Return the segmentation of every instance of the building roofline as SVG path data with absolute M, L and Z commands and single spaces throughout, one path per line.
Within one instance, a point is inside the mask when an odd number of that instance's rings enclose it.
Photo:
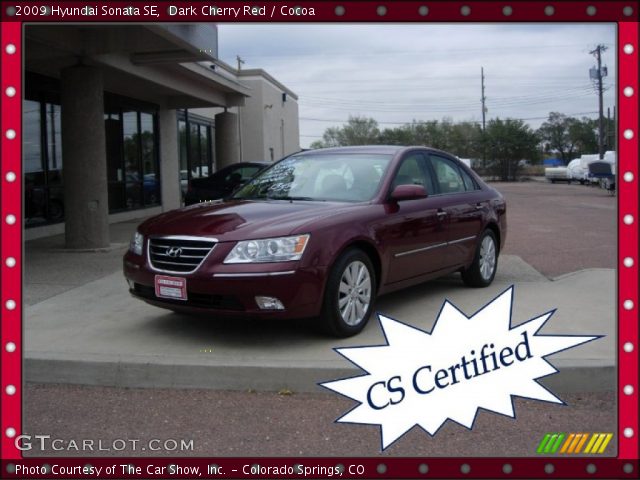
M 235 76 L 239 79 L 246 77 L 259 77 L 268 81 L 285 92 L 290 96 L 297 101 L 298 99 L 298 95 L 280 82 L 263 69 L 252 69 L 238 70 L 219 59 L 216 59 L 214 63 L 222 69 Z
M 299 96 L 287 87 L 277 80 L 267 72 L 265 70 L 256 68 L 257 69 L 248 69 L 235 71 L 239 78 L 248 77 L 259 77 L 263 78 L 271 83 L 285 92 L 290 96 L 297 101 Z

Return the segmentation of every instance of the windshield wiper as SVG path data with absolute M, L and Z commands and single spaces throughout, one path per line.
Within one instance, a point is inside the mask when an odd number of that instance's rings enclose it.
M 268 199 L 273 200 L 277 200 L 298 201 L 313 201 L 320 200 L 312 197 L 298 196 L 269 196 Z

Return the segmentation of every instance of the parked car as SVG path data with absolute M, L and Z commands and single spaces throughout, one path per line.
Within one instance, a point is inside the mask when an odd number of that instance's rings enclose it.
M 364 146 L 312 150 L 295 154 L 269 166 L 223 202 L 197 204 L 150 218 L 139 226 L 124 257 L 124 273 L 133 296 L 159 307 L 186 312 L 207 312 L 212 315 L 276 318 L 318 318 L 326 330 L 339 337 L 360 333 L 371 313 L 377 296 L 458 271 L 467 285 L 484 288 L 493 282 L 498 263 L 498 255 L 506 237 L 506 204 L 503 196 L 452 155 L 424 147 Z
M 270 165 L 270 163 L 262 162 L 242 162 L 230 165 L 218 171 L 209 177 L 197 178 L 192 179 L 185 195 L 185 205 L 189 205 L 205 201 L 220 199 L 232 193 L 235 189 L 249 180 L 256 174 Z

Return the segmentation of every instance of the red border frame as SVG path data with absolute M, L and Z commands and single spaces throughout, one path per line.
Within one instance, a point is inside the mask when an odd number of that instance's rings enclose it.
M 472 478 L 585 478 L 590 464 L 597 470 L 587 476 L 598 478 L 637 478 L 638 472 L 638 227 L 638 51 L 638 23 L 629 21 L 637 17 L 639 1 L 515 1 L 494 2 L 474 1 L 377 1 L 316 2 L 303 0 L 291 4 L 315 8 L 316 17 L 286 17 L 277 13 L 266 21 L 395 22 L 549 22 L 566 21 L 618 23 L 618 107 L 619 111 L 618 142 L 619 147 L 618 182 L 618 380 L 619 429 L 617 458 L 475 458 L 471 459 L 435 458 L 313 458 L 314 465 L 363 464 L 367 472 L 361 478 L 467 477 Z M 63 21 L 57 15 L 13 17 L 7 14 L 8 3 L 2 3 L 1 41 L 0 144 L 1 171 L 0 218 L 1 252 L 0 276 L 2 324 L 0 332 L 1 348 L 0 391 L 2 417 L 0 436 L 2 462 L 0 476 L 4 478 L 18 478 L 7 472 L 7 466 L 17 463 L 33 466 L 52 464 L 53 458 L 24 459 L 5 432 L 12 427 L 18 436 L 21 430 L 22 378 L 21 365 L 22 345 L 21 328 L 22 308 L 21 293 L 22 271 L 22 190 L 21 173 L 22 21 Z M 157 5 L 161 16 L 153 21 L 226 21 L 212 16 L 168 17 L 164 2 L 95 2 L 88 5 L 136 6 Z M 300 458 L 218 458 L 214 462 L 228 471 L 246 464 L 276 465 L 295 464 Z M 54 459 L 60 465 L 96 465 L 109 466 L 119 462 L 106 458 Z M 76 17 L 65 17 L 65 21 L 101 22 L 108 21 L 149 21 L 148 17 Z M 199 465 L 206 470 L 207 458 L 180 458 L 180 465 Z M 144 467 L 149 460 L 143 458 L 129 458 L 126 463 Z M 87 2 L 56 2 L 61 7 L 85 6 Z M 243 6 L 244 2 L 216 1 L 217 6 Z M 262 17 L 239 17 L 236 21 L 265 21 Z M 173 460 L 153 458 L 156 465 L 169 465 Z M 430 9 L 425 17 L 418 13 L 418 8 L 425 5 Z M 632 97 L 623 95 L 623 89 L 630 86 L 634 89 Z M 9 98 L 5 92 L 8 86 L 15 87 L 15 95 Z M 633 7 L 633 16 L 623 15 L 623 7 Z M 420 464 L 428 464 L 428 474 L 419 474 Z M 387 9 L 385 16 L 378 15 L 377 8 L 383 4 Z M 622 389 L 627 385 L 633 386 L 634 392 L 628 396 Z M 14 215 L 17 221 L 10 226 L 6 221 L 7 215 Z M 5 260 L 11 256 L 15 259 L 15 267 L 8 267 Z M 15 385 L 15 393 L 9 396 L 5 390 L 8 385 Z M 596 15 L 587 14 L 587 6 L 597 7 Z M 7 172 L 15 172 L 16 179 L 10 183 L 7 178 Z M 630 311 L 624 308 L 625 299 L 634 302 Z M 626 129 L 635 133 L 630 140 L 623 137 Z M 462 464 L 470 466 L 469 474 L 461 474 Z M 7 139 L 7 129 L 15 130 L 15 138 Z M 7 309 L 7 300 L 15 300 L 15 309 Z M 15 53 L 9 54 L 6 49 L 8 44 L 15 45 Z M 462 5 L 472 9 L 467 16 L 461 13 Z M 513 9 L 508 17 L 502 12 L 506 5 Z M 633 258 L 633 266 L 626 267 L 624 258 Z M 11 341 L 16 350 L 10 353 L 5 346 Z M 625 225 L 624 218 L 630 214 L 634 223 Z M 552 16 L 544 12 L 549 5 L 555 9 Z M 633 428 L 633 437 L 625 437 L 624 431 Z M 35 0 L 31 6 L 53 5 Z M 633 352 L 625 351 L 625 344 L 633 344 Z M 387 466 L 384 473 L 377 472 L 380 464 Z M 625 52 L 625 45 L 633 45 L 632 53 Z M 511 466 L 510 474 L 503 471 L 505 463 Z M 345 8 L 341 16 L 335 12 L 338 6 Z M 544 470 L 547 465 L 553 465 L 553 474 Z M 37 475 L 32 478 L 55 478 L 50 475 Z M 192 1 L 191 5 L 215 4 Z M 238 473 L 239 477 L 258 477 Z M 264 2 L 269 8 L 276 2 Z M 124 478 L 117 474 L 108 478 Z M 88 478 L 80 475 L 68 478 Z M 132 475 L 125 478 L 140 478 Z

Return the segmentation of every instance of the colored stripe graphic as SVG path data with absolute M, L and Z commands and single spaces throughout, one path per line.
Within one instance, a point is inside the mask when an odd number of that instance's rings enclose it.
M 582 453 L 587 454 L 603 454 L 613 437 L 613 433 L 595 433 L 591 434 L 587 433 L 547 433 L 540 442 L 536 450 L 538 454 L 578 454 Z
M 547 433 L 543 438 L 539 445 L 536 452 L 540 454 L 544 452 L 544 449 L 547 443 L 551 436 L 551 434 Z

